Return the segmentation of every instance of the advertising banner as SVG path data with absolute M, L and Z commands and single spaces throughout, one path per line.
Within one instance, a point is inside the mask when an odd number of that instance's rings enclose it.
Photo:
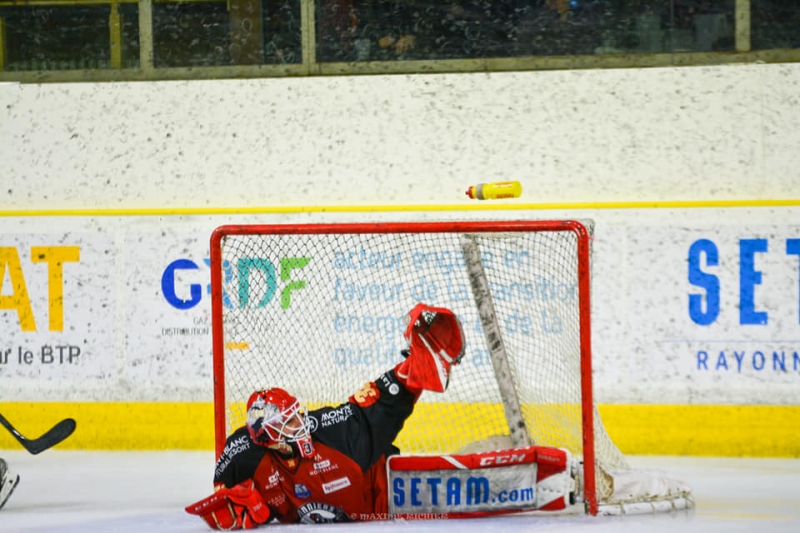
M 126 356 L 124 371 L 127 378 L 138 381 L 155 381 L 165 384 L 185 384 L 192 381 L 204 384 L 210 392 L 211 376 L 210 279 L 209 270 L 208 233 L 155 233 L 127 234 L 124 258 L 126 266 L 125 286 L 132 288 L 126 301 L 126 319 L 124 323 Z
M 641 228 L 628 233 L 629 260 L 626 264 L 627 310 L 630 344 L 626 354 L 628 380 L 642 384 L 665 382 L 681 384 L 690 392 L 702 393 L 706 389 L 761 389 L 759 396 L 766 401 L 780 401 L 773 386 L 800 384 L 800 247 L 800 226 L 775 225 L 758 227 L 720 226 L 689 228 L 668 226 Z
M 592 290 L 594 378 L 600 397 L 613 403 L 797 403 L 800 378 L 800 225 L 652 225 L 645 227 L 599 225 L 594 245 Z M 122 382 L 132 390 L 158 389 L 152 400 L 210 396 L 212 381 L 210 304 L 209 236 L 213 226 L 180 231 L 156 231 L 146 225 L 109 233 L 97 231 L 5 234 L 0 241 L 0 383 L 5 391 L 26 387 L 48 389 L 67 384 L 74 395 L 87 388 L 117 390 Z M 355 288 L 346 286 L 340 271 L 331 272 L 331 297 L 356 297 Z M 331 372 L 350 369 L 359 359 L 342 349 L 331 354 Z M 378 356 L 398 340 L 379 334 L 376 339 Z M 440 283 L 444 293 L 432 300 L 446 305 L 447 281 Z M 388 355 L 371 362 L 387 363 L 397 359 Z M 474 363 L 474 354 L 468 354 L 464 372 Z M 395 324 L 390 330 L 395 335 L 403 328 Z M 340 324 L 330 319 L 335 334 Z
M 115 378 L 117 370 L 116 317 L 121 310 L 118 297 L 117 252 L 113 235 L 93 233 L 53 233 L 46 234 L 4 234 L 0 239 L 0 380 L 45 381 L 59 380 L 98 381 Z

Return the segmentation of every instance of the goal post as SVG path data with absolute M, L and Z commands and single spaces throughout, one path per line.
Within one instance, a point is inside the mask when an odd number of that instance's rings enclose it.
M 514 220 L 313 224 L 225 225 L 213 231 L 210 244 L 216 454 L 221 454 L 227 435 L 245 422 L 245 403 L 251 391 L 276 386 L 289 390 L 311 409 L 343 402 L 360 387 L 400 361 L 406 313 L 418 302 L 453 309 L 464 325 L 466 351 L 461 364 L 453 369 L 449 389 L 443 394 L 424 393 L 395 442 L 402 452 L 447 454 L 482 449 L 520 447 L 530 443 L 567 449 L 583 461 L 582 491 L 587 513 L 597 514 L 603 505 L 626 512 L 622 504 L 676 501 L 687 495 L 682 487 L 673 487 L 668 495 L 630 494 L 632 483 L 625 483 L 625 497 L 615 492 L 615 476 L 630 471 L 627 461 L 604 429 L 592 393 L 590 251 L 592 222 Z

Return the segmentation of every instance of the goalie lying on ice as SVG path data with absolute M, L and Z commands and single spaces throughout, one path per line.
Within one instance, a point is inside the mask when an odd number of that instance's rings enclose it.
M 427 458 L 395 457 L 400 452 L 393 444 L 423 390 L 444 392 L 449 384 L 451 366 L 459 364 L 465 348 L 461 322 L 451 310 L 419 304 L 409 312 L 409 323 L 404 335 L 408 345 L 405 360 L 365 386 L 341 405 L 308 411 L 288 392 L 279 388 L 253 392 L 247 403 L 248 422 L 230 435 L 213 471 L 216 493 L 186 508 L 187 512 L 201 516 L 212 529 L 248 529 L 273 520 L 285 523 L 315 523 L 389 519 L 393 515 L 409 517 L 473 516 L 538 508 L 563 509 L 572 489 L 568 454 L 560 449 L 530 447 L 506 455 L 496 452 Z M 387 471 L 387 458 L 406 460 Z M 513 468 L 513 475 L 503 476 L 501 472 Z

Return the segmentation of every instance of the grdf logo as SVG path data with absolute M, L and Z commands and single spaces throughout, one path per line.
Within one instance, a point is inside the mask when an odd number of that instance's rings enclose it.
M 271 302 L 280 289 L 280 304 L 282 309 L 287 309 L 291 305 L 292 291 L 302 290 L 307 285 L 304 279 L 293 279 L 293 271 L 305 267 L 310 261 L 310 257 L 285 257 L 280 260 L 277 272 L 274 264 L 266 258 L 246 257 L 240 259 L 234 264 L 224 260 L 222 267 L 223 287 L 223 304 L 226 308 L 251 309 L 262 308 Z M 187 283 L 181 279 L 187 271 L 196 271 L 200 268 L 193 260 L 182 258 L 171 262 L 164 271 L 161 278 L 162 293 L 169 304 L 177 309 L 186 310 L 197 306 L 203 298 L 202 284 L 196 283 Z M 206 283 L 205 295 L 211 293 L 210 283 Z M 188 287 L 188 298 L 181 298 L 178 293 L 184 293 Z M 210 267 L 210 259 L 202 260 L 206 267 Z

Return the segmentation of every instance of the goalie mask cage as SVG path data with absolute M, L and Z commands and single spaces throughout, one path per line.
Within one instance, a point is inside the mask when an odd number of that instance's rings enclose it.
M 576 221 L 452 221 L 359 224 L 235 225 L 217 227 L 210 240 L 216 454 L 221 454 L 227 435 L 246 422 L 246 400 L 253 391 L 278 386 L 297 396 L 309 409 L 342 403 L 362 386 L 401 361 L 407 312 L 418 302 L 450 308 L 462 319 L 467 349 L 461 364 L 453 369 L 449 389 L 443 394 L 425 392 L 395 442 L 403 453 L 450 453 L 535 444 L 564 448 L 583 460 L 582 495 L 588 512 L 595 515 L 607 503 L 612 510 L 626 503 L 665 501 L 648 490 L 636 495 L 626 486 L 624 499 L 614 487 L 614 473 L 631 471 L 625 459 L 605 430 L 593 399 L 590 318 L 590 234 L 585 225 Z M 666 506 L 676 507 L 672 493 Z

